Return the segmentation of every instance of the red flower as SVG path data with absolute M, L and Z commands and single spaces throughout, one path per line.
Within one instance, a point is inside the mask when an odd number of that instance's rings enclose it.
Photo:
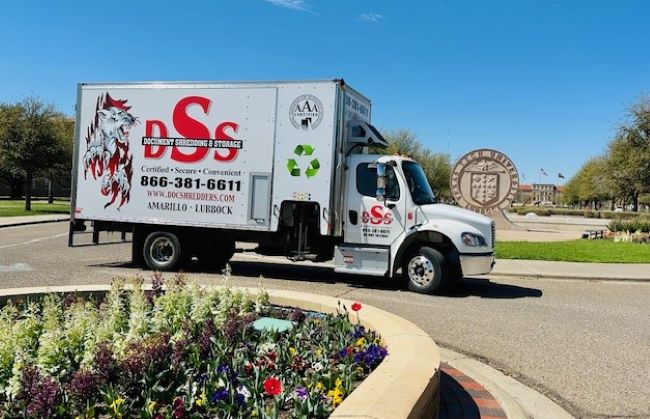
M 361 303 L 356 302 L 351 305 L 351 309 L 356 312 L 358 312 L 362 307 Z
M 279 395 L 282 391 L 282 386 L 281 382 L 278 378 L 272 377 L 270 377 L 265 380 L 263 384 L 264 390 L 268 395 L 275 396 Z

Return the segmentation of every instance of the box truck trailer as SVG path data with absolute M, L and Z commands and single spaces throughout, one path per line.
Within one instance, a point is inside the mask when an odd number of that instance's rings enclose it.
M 320 262 L 334 259 L 335 272 L 394 278 L 400 273 L 414 292 L 432 293 L 456 277 L 489 273 L 494 263 L 495 224 L 487 217 L 453 206 L 437 203 L 421 166 L 410 158 L 370 153 L 388 144 L 371 122 L 371 101 L 340 80 L 305 82 L 79 84 L 78 89 L 69 245 L 74 246 L 74 233 L 86 229 L 86 222 L 92 223 L 95 244 L 101 231 L 132 233 L 132 256 L 134 261 L 155 271 L 175 270 L 194 258 L 213 268 L 221 267 L 234 255 L 236 242 L 256 242 L 259 254 L 283 255 L 291 260 Z

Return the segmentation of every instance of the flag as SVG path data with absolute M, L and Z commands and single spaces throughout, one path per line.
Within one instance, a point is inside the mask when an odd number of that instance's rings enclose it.
M 541 168 L 540 171 L 541 174 L 545 176 L 549 176 L 548 175 L 544 170 L 545 169 Z
M 566 179 L 565 178 L 565 177 L 562 173 L 558 173 L 558 178 Z

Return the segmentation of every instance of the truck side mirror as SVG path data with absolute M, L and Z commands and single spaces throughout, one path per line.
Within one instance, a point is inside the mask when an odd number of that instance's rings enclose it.
M 383 163 L 377 163 L 376 167 L 377 171 L 377 182 L 376 197 L 377 201 L 381 202 L 385 202 L 386 190 L 386 165 Z

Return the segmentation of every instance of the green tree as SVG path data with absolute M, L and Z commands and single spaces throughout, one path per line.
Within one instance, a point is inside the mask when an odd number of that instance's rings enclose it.
M 638 211 L 639 198 L 642 193 L 650 192 L 650 101 L 645 98 L 630 107 L 628 112 L 629 120 L 620 127 L 615 138 L 610 142 L 608 152 L 609 172 L 621 195 L 625 198 L 630 198 L 632 202 L 634 211 Z
M 35 97 L 29 97 L 16 104 L 0 104 L 0 153 L 1 159 L 0 164 L 4 169 L 23 176 L 25 180 L 25 210 L 31 211 L 32 185 L 34 177 L 47 174 L 65 159 L 70 159 L 70 155 L 62 155 L 66 152 L 62 147 L 61 135 L 63 131 L 60 126 L 63 115 L 52 106 Z
M 565 186 L 564 198 L 565 203 L 572 204 L 579 203 L 590 206 L 595 209 L 601 206 L 601 203 L 606 200 L 615 201 L 617 188 L 611 177 L 609 170 L 609 164 L 608 159 L 602 156 L 593 157 L 585 163 L 577 173 L 569 180 Z
M 451 166 L 449 154 L 435 153 L 425 147 L 413 132 L 407 129 L 396 129 L 382 132 L 382 134 L 389 144 L 388 148 L 375 150 L 374 151 L 386 154 L 398 155 L 412 158 L 420 163 L 426 175 L 428 181 L 432 189 L 438 198 L 443 200 L 451 196 L 449 184 L 449 180 L 451 175 Z

